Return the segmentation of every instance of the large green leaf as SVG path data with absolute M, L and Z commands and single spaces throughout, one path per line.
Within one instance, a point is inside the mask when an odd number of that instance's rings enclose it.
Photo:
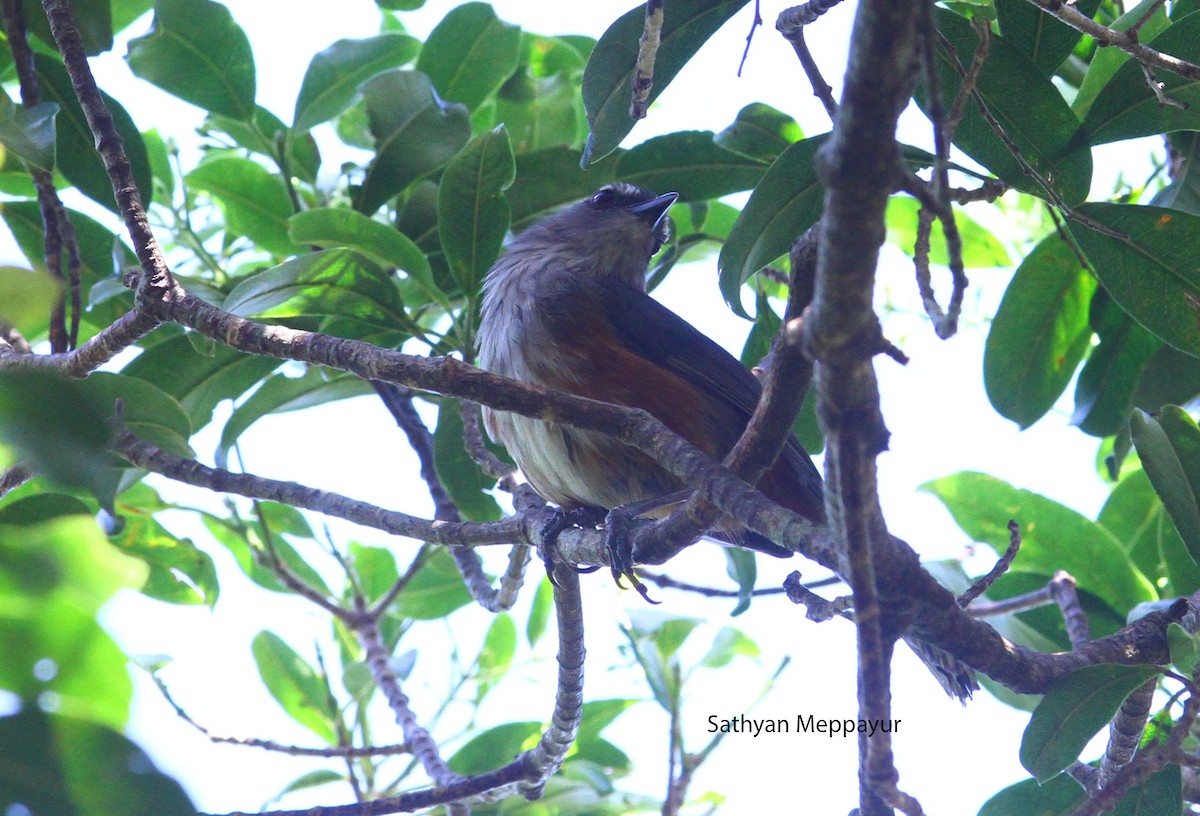
M 768 169 L 755 189 L 730 233 L 720 255 L 720 287 L 725 300 L 735 312 L 744 316 L 739 289 L 749 276 L 786 253 L 791 243 L 818 220 L 823 209 L 825 190 L 818 177 L 814 161 L 817 150 L 824 142 L 827 136 L 818 136 L 794 143 L 784 151 Z
M 255 108 L 256 81 L 253 55 L 249 39 L 225 6 L 212 0 L 156 0 L 153 27 L 148 35 L 130 41 L 126 58 L 133 73 L 184 100 L 214 113 L 245 121 L 252 118 Z
M 42 369 L 0 368 L 0 439 L 12 446 L 40 473 L 65 486 L 87 489 L 109 508 L 116 486 L 116 475 L 109 455 L 111 406 L 105 406 L 97 393 L 83 381 L 63 378 Z
M 252 652 L 262 678 L 268 690 L 280 705 L 295 721 L 308 728 L 329 744 L 336 744 L 337 738 L 334 723 L 337 717 L 336 702 L 330 698 L 327 684 L 321 675 L 279 636 L 267 629 L 256 635 L 252 643 Z
M 583 79 L 582 94 L 591 131 L 582 158 L 582 166 L 586 168 L 615 149 L 636 124 L 629 114 L 632 84 L 645 17 L 644 8 L 640 6 L 624 14 L 606 30 L 592 52 Z M 713 33 L 746 4 L 747 0 L 674 0 L 664 17 L 654 69 L 653 86 L 647 100 L 652 103 Z
M 420 42 L 411 36 L 397 32 L 385 32 L 377 36 L 358 40 L 344 39 L 338 41 L 314 56 L 307 69 L 296 102 L 293 117 L 293 127 L 297 133 L 303 133 L 315 126 L 340 114 L 358 97 L 358 85 L 382 71 L 402 66 L 414 59 L 420 49 Z
M 1129 60 L 1118 70 L 1092 103 L 1083 122 L 1092 145 L 1175 131 L 1200 129 L 1200 83 L 1161 69 L 1155 72 L 1164 94 L 1185 106 L 1162 105 L 1148 86 L 1142 65 L 1135 60 Z M 1191 14 L 1176 22 L 1147 43 L 1149 47 L 1181 59 L 1194 62 L 1200 59 L 1200 15 Z
M 369 214 L 416 179 L 441 167 L 452 158 L 469 139 L 471 131 L 467 108 L 460 104 L 444 102 L 437 96 L 428 77 L 420 72 L 393 70 L 375 76 L 360 86 L 370 123 L 370 130 L 375 139 L 376 156 L 368 169 L 356 202 L 356 209 Z
M 1193 419 L 1178 406 L 1166 406 L 1157 420 L 1136 410 L 1131 418 L 1133 440 L 1148 476 L 1194 561 L 1200 564 L 1200 430 Z
M 420 620 L 433 620 L 442 618 L 457 609 L 471 602 L 471 597 L 451 556 L 444 550 L 438 550 L 423 566 L 413 579 L 406 585 L 397 598 L 396 607 L 399 614 L 405 617 Z
M 117 401 L 121 402 L 122 423 L 137 436 L 177 455 L 191 456 L 187 443 L 192 431 L 190 420 L 179 402 L 149 381 L 127 375 L 101 371 L 91 374 L 86 382 L 90 392 L 107 415 L 114 415 Z
M 1095 665 L 1082 668 L 1055 683 L 1042 699 L 1024 733 L 1020 751 L 1020 761 L 1038 780 L 1044 782 L 1059 773 L 1074 761 L 1090 739 L 1111 720 L 1126 697 L 1147 680 L 1159 673 L 1159 668 L 1151 666 Z
M 353 250 L 331 249 L 299 256 L 241 281 L 227 296 L 222 308 L 237 315 L 279 319 L 308 315 L 348 317 L 370 324 L 392 329 L 409 323 L 394 278 Z
M 1067 775 L 1058 775 L 1044 784 L 1035 779 L 1027 779 L 1003 789 L 987 800 L 979 812 L 979 816 L 1070 816 L 1086 798 L 1086 794 L 1079 784 Z
M 61 713 L 47 714 L 32 704 L 13 716 L 0 718 L 0 792 L 0 808 L 9 813 L 60 814 L 74 816 L 104 816 L 117 813 L 127 816 L 193 816 L 197 813 L 180 784 L 157 769 L 145 752 L 115 729 Z
M 989 400 L 999 413 L 1025 428 L 1037 421 L 1051 408 L 1066 386 L 1088 347 L 1092 333 L 1088 320 L 1088 308 L 1097 282 L 1081 265 L 1072 247 L 1055 232 L 1043 240 L 1021 263 L 1008 287 L 989 331 L 984 358 L 984 380 Z
M 148 381 L 178 401 L 188 414 L 193 430 L 199 430 L 211 420 L 215 406 L 223 400 L 238 398 L 281 364 L 279 360 L 242 353 L 222 344 L 212 344 L 199 351 L 188 335 L 180 334 L 155 344 L 125 366 L 121 373 Z
M 289 220 L 289 234 L 295 243 L 325 247 L 343 247 L 355 250 L 382 266 L 393 267 L 417 276 L 428 276 L 430 271 L 428 262 L 421 250 L 406 236 L 387 224 L 372 219 L 357 211 L 345 208 L 317 207 L 295 214 Z
M 765 162 L 736 153 L 717 145 L 711 131 L 684 131 L 653 138 L 622 154 L 617 161 L 616 175 L 623 180 L 657 192 L 678 191 L 682 202 L 711 199 L 751 189 L 760 181 L 768 166 Z
M 762 161 L 770 162 L 775 160 L 787 147 L 804 137 L 800 127 L 792 117 L 763 103 L 751 103 L 740 110 L 734 122 L 715 136 L 714 143 L 727 150 Z
M 474 736 L 449 759 L 448 766 L 456 773 L 464 775 L 483 773 L 535 746 L 541 735 L 541 723 L 530 721 L 508 723 L 490 728 Z
M 1060 569 L 1070 572 L 1076 579 L 1079 587 L 1101 598 L 1118 613 L 1125 614 L 1138 603 L 1156 599 L 1158 595 L 1148 580 L 1135 568 L 1119 542 L 1103 527 L 1071 509 L 1038 494 L 1015 488 L 999 479 L 980 473 L 962 472 L 926 483 L 921 489 L 938 497 L 945 505 L 961 528 L 974 540 L 988 544 L 1002 554 L 1009 544 L 1008 520 L 1014 519 L 1019 523 L 1022 540 L 1021 557 L 1014 562 L 1012 570 L 1051 576 Z
M 246 236 L 258 246 L 276 255 L 293 255 L 301 250 L 288 236 L 288 221 L 294 210 L 282 180 L 254 161 L 234 155 L 224 155 L 204 162 L 187 174 L 186 180 L 189 186 L 214 198 L 224 213 L 227 230 L 233 234 Z
M 4 292 L 4 302 L 0 304 L 0 320 L 22 332 L 25 337 L 36 340 L 44 334 L 48 315 L 61 296 L 62 286 L 45 272 L 10 266 L 0 266 L 0 291 Z
M 48 171 L 54 169 L 55 149 L 55 119 L 59 110 L 58 104 L 51 102 L 43 102 L 31 108 L 6 104 L 0 107 L 0 144 L 33 166 Z
M 1200 333 L 1197 329 L 1197 315 L 1200 308 L 1200 271 L 1195 262 L 1200 255 L 1200 216 L 1158 207 L 1090 202 L 1080 207 L 1080 213 L 1127 237 L 1117 238 L 1102 234 L 1071 221 L 1069 227 L 1105 289 L 1122 308 L 1142 325 L 1171 345 L 1194 356 L 1200 357 Z
M 438 189 L 438 217 L 439 237 L 452 273 L 461 290 L 469 296 L 475 293 L 484 275 L 498 256 L 511 221 L 511 209 L 503 192 L 514 182 L 515 160 L 506 130 L 501 126 L 495 130 L 481 134 L 473 139 L 447 166 Z
M 117 212 L 113 188 L 103 162 L 95 148 L 95 141 L 66 70 L 60 61 L 42 54 L 34 54 L 34 63 L 44 102 L 58 103 L 59 112 L 56 118 L 56 161 L 59 171 L 81 192 L 112 211 Z M 143 204 L 148 205 L 153 197 L 152 175 L 145 144 L 140 133 L 127 112 L 115 99 L 102 92 L 101 97 L 113 118 L 113 125 L 120 136 Z
M 557 145 L 580 148 L 587 132 L 586 119 L 579 93 L 579 80 L 585 65 L 585 52 L 568 38 L 546 37 L 523 32 L 521 43 L 522 58 L 516 71 L 496 93 L 494 121 L 504 123 L 516 152 L 521 153 Z
M 473 111 L 493 95 L 517 68 L 520 58 L 521 31 L 518 27 L 499 20 L 491 6 L 481 2 L 469 2 L 452 8 L 430 34 L 421 51 L 416 68 L 429 77 L 438 93 L 443 99 L 463 104 Z
M 984 103 L 1028 163 L 1045 179 L 1069 206 L 1083 201 L 1091 188 L 1092 160 L 1086 137 L 1078 119 L 1046 74 L 1002 37 L 992 35 L 988 56 L 974 86 Z M 1035 195 L 1046 196 L 1038 183 L 1029 176 L 973 104 L 969 101 L 954 135 L 954 145 L 1015 188 Z M 959 63 L 969 65 L 979 40 L 968 21 L 952 11 L 936 9 L 938 29 L 956 51 Z M 953 100 L 962 81 L 945 46 L 939 44 L 937 62 L 943 100 Z M 928 94 L 920 93 L 917 101 L 928 110 Z
M 1070 54 L 1082 36 L 1081 32 L 1067 25 L 1037 6 L 1024 0 L 994 0 L 1002 34 L 1008 43 L 1017 49 L 1047 75 L 1052 75 L 1058 67 Z M 1081 0 L 1073 8 L 1091 18 L 1100 4 L 1099 0 Z
M 320 163 L 320 156 L 315 140 L 307 133 L 292 133 L 275 114 L 256 104 L 254 114 L 248 122 L 212 113 L 199 130 L 204 135 L 217 131 L 230 137 L 239 145 L 268 158 L 277 165 L 284 165 L 281 155 L 286 145 L 286 165 L 289 175 L 315 183 Z

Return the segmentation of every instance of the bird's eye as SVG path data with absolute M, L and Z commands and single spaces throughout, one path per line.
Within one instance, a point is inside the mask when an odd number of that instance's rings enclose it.
M 614 204 L 616 197 L 615 192 L 611 189 L 606 187 L 601 189 L 594 194 L 590 201 L 593 207 L 600 209 L 606 209 L 610 207 Z

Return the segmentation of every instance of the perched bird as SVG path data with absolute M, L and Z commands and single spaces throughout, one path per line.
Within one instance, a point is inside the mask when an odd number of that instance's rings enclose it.
M 668 209 L 678 197 L 674 192 L 658 196 L 627 183 L 605 185 L 591 197 L 541 221 L 516 236 L 485 279 L 477 358 L 481 368 L 515 379 L 598 400 L 644 409 L 698 448 L 720 461 L 739 439 L 762 393 L 758 380 L 729 353 L 645 293 L 647 263 L 669 237 Z M 567 510 L 649 504 L 686 486 L 640 450 L 602 434 L 484 408 L 485 425 L 492 438 L 505 446 L 538 493 Z M 796 438 L 790 435 L 780 456 L 757 485 L 767 497 L 817 522 L 823 519 L 822 479 Z M 792 554 L 758 534 L 726 521 L 712 537 L 782 556 Z

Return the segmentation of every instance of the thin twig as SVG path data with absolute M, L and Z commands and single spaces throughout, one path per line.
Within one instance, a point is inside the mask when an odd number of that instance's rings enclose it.
M 1008 527 L 1010 535 L 1010 542 L 1004 554 L 986 575 L 978 579 L 956 599 L 960 608 L 966 608 L 977 598 L 983 594 L 996 580 L 1008 570 L 1018 553 L 1022 542 L 1019 524 L 1014 520 L 1009 520 Z

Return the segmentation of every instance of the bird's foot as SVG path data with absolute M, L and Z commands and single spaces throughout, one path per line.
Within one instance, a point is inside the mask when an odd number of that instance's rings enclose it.
M 556 539 L 561 532 L 574 526 L 585 527 L 594 527 L 604 521 L 605 515 L 603 509 L 592 507 L 579 507 L 569 510 L 556 509 L 552 518 L 540 530 L 542 560 L 548 577 L 553 585 L 557 585 L 554 576 L 555 559 L 554 555 Z M 589 573 L 598 570 L 599 566 L 588 566 L 568 565 L 578 573 Z
M 629 534 L 632 521 L 636 514 L 629 506 L 614 507 L 604 519 L 606 530 L 606 546 L 609 553 L 613 577 L 618 587 L 623 588 L 622 577 L 628 578 L 633 588 L 649 603 L 657 605 L 659 603 L 651 598 L 645 585 L 634 573 L 632 542 Z

